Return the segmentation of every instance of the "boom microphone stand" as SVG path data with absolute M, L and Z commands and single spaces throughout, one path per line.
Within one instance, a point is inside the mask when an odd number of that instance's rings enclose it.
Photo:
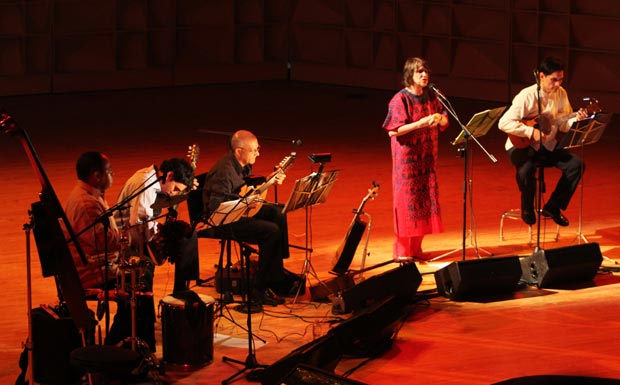
M 428 85 L 435 93 L 439 101 L 450 114 L 457 122 L 461 128 L 463 136 L 463 141 L 462 154 L 464 159 L 463 194 L 463 213 L 462 236 L 462 260 L 465 261 L 466 257 L 467 220 L 467 206 L 468 186 L 469 176 L 468 178 L 469 156 L 468 146 L 470 138 L 476 143 L 493 163 L 497 163 L 497 159 L 487 151 L 467 127 L 461 123 L 455 111 L 452 107 L 448 99 L 432 84 Z M 432 261 L 439 259 L 458 251 L 458 248 L 452 251 L 430 259 Z M 476 253 L 478 253 L 477 246 L 476 247 Z M 499 119 L 499 115 L 495 118 Z

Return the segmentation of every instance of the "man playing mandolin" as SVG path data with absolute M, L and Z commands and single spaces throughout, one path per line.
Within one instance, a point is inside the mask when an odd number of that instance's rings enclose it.
M 582 162 L 580 158 L 564 149 L 556 148 L 559 134 L 567 132 L 574 121 L 581 120 L 588 117 L 588 111 L 583 108 L 573 113 L 566 91 L 561 85 L 564 78 L 565 65 L 558 59 L 551 56 L 543 60 L 534 72 L 536 83 L 520 91 L 514 98 L 511 106 L 499 121 L 498 127 L 509 135 L 505 147 L 512 163 L 516 168 L 516 177 L 521 195 L 521 215 L 524 222 L 529 225 L 536 223 L 536 216 L 534 208 L 534 202 L 536 191 L 535 169 L 539 164 L 545 167 L 556 167 L 562 171 L 562 175 L 555 188 L 543 208 L 542 215 L 550 217 L 560 226 L 569 226 L 569 221 L 561 212 L 566 209 L 581 178 Z
M 288 239 L 288 230 L 286 216 L 282 212 L 282 207 L 270 204 L 260 204 L 260 200 L 252 199 L 249 208 L 251 213 L 261 205 L 255 214 L 244 215 L 237 221 L 223 225 L 211 224 L 217 227 L 218 232 L 237 241 L 259 245 L 259 252 L 258 271 L 256 272 L 252 297 L 261 303 L 274 306 L 285 302 L 273 291 L 283 286 L 287 279 L 283 265 L 283 259 L 289 258 Z M 260 149 L 257 137 L 251 132 L 244 130 L 239 130 L 232 135 L 229 152 L 217 161 L 207 174 L 203 190 L 204 213 L 207 224 L 211 215 L 223 202 L 236 200 L 242 198 L 240 202 L 245 202 L 243 198 L 248 197 L 256 198 L 251 190 L 247 190 L 246 178 L 250 176 Z M 283 171 L 283 167 L 278 169 L 267 178 L 266 185 L 273 183 L 281 184 L 286 176 Z

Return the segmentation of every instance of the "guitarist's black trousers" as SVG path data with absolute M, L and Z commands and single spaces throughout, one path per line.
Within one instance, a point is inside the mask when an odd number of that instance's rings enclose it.
M 536 169 L 539 165 L 545 167 L 555 167 L 561 170 L 562 175 L 547 202 L 548 205 L 562 210 L 566 209 L 576 189 L 581 178 L 582 168 L 582 159 L 564 149 L 559 149 L 554 151 L 550 151 L 543 147 L 538 151 L 531 147 L 521 149 L 513 147 L 507 151 L 511 161 L 516 168 L 516 178 L 521 194 L 521 206 L 522 210 L 534 210 L 534 202 L 536 191 Z
M 274 204 L 264 204 L 252 218 L 242 218 L 238 221 L 218 227 L 216 232 L 219 236 L 250 244 L 258 245 L 259 253 L 258 270 L 255 275 L 254 288 L 262 291 L 281 282 L 286 279 L 283 263 L 283 259 L 289 258 L 288 237 L 288 228 L 286 215 L 282 213 L 282 207 Z

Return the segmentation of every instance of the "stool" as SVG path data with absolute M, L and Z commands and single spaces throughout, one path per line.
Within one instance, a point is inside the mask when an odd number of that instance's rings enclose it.
M 89 375 L 89 383 L 92 385 L 92 375 L 96 374 L 101 375 L 97 377 L 103 382 L 97 382 L 97 384 L 124 384 L 126 379 L 128 379 L 132 372 L 138 365 L 140 361 L 140 357 L 138 353 L 132 350 L 115 346 L 103 345 L 93 345 L 75 349 L 70 354 L 70 363 L 85 372 Z
M 499 232 L 499 237 L 501 241 L 505 240 L 503 231 L 504 221 L 505 218 L 516 220 L 521 220 L 521 209 L 511 209 L 506 211 L 501 214 Z M 528 245 L 532 245 L 532 240 L 533 236 L 532 225 L 528 225 Z M 554 239 L 555 242 L 557 242 L 559 238 L 559 234 L 560 226 L 556 224 L 556 229 Z M 552 218 L 545 217 L 541 215 L 540 218 L 541 220 L 545 221 Z
M 217 270 L 214 277 L 216 291 L 224 295 L 223 299 L 225 303 L 233 302 L 232 294 L 242 294 L 242 279 L 238 280 L 237 285 L 233 285 L 233 280 L 231 276 L 232 260 L 232 253 L 233 243 L 236 243 L 239 249 L 239 255 L 245 255 L 245 253 L 258 253 L 258 251 L 249 245 L 236 239 L 220 234 L 219 228 L 211 227 L 200 229 L 197 233 L 199 238 L 219 240 L 220 244 L 220 250 Z

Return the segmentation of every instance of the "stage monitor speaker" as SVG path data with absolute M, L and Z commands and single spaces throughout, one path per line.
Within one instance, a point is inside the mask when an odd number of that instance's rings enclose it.
M 598 243 L 585 243 L 587 244 L 563 247 L 554 249 L 542 250 L 522 259 L 521 263 L 523 278 L 525 282 L 531 285 L 535 285 L 539 288 L 550 287 L 557 287 L 579 282 L 592 281 L 596 274 L 602 262 L 603 258 Z
M 514 292 L 517 288 L 521 275 L 521 267 L 517 256 L 491 258 L 452 262 L 447 266 L 435 272 L 434 276 L 439 294 L 455 301 L 470 299 L 479 299 L 503 295 Z
M 311 366 L 300 364 L 295 367 L 280 383 L 283 385 L 365 385 L 364 383 L 342 377 L 330 372 L 325 371 Z
M 282 384 L 282 379 L 290 372 L 292 368 L 300 364 L 304 364 L 327 371 L 333 371 L 342 357 L 342 348 L 338 339 L 331 334 L 327 334 L 316 339 L 292 351 L 287 355 L 267 367 L 261 371 L 256 372 L 257 379 L 263 385 L 278 385 Z
M 397 268 L 371 277 L 350 288 L 342 293 L 342 298 L 337 298 L 331 311 L 336 314 L 346 314 L 351 312 L 355 313 L 383 300 L 392 296 L 396 296 L 405 300 L 413 301 L 417 290 L 422 281 L 422 277 L 414 263 L 408 263 Z
M 401 296 L 390 296 L 377 302 L 343 322 L 329 331 L 327 335 L 333 335 L 339 342 L 343 354 L 350 357 L 377 357 L 391 348 L 395 336 L 409 312 L 406 308 L 412 302 Z
M 346 274 L 339 276 L 320 282 L 309 287 L 310 292 L 312 301 L 317 301 L 317 302 L 326 300 L 330 296 L 336 294 L 341 293 L 355 286 L 355 282 L 353 276 L 349 274 Z
M 45 307 L 33 308 L 31 313 L 32 327 L 33 363 L 34 380 L 38 383 L 51 384 L 70 384 L 78 381 L 82 375 L 81 371 L 70 364 L 69 356 L 71 351 L 82 346 L 81 336 L 73 320 L 69 317 L 56 314 L 51 308 Z

